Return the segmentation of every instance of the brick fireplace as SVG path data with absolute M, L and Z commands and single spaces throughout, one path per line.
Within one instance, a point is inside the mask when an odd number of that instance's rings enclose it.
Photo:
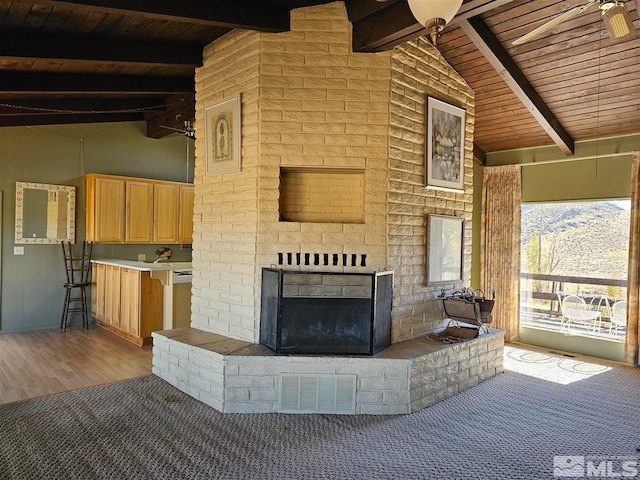
M 473 92 L 428 42 L 419 39 L 396 47 L 393 51 L 375 54 L 352 53 L 351 28 L 343 2 L 293 10 L 289 32 L 275 34 L 234 30 L 205 48 L 203 66 L 196 73 L 196 124 L 202 132 L 205 107 L 229 96 L 242 94 L 242 172 L 206 176 L 204 165 L 204 135 L 197 135 L 196 148 L 192 300 L 191 328 L 154 333 L 154 373 L 223 412 L 328 411 L 340 405 L 336 413 L 408 413 L 470 387 L 501 371 L 502 334 L 496 331 L 460 346 L 433 346 L 422 335 L 443 327 L 442 303 L 436 298 L 442 288 L 462 288 L 462 284 L 426 286 L 426 216 L 433 213 L 465 217 L 463 282 L 468 285 L 471 267 L 471 218 L 473 210 L 472 144 L 474 113 Z M 279 356 L 259 344 L 262 268 L 275 267 L 294 270 L 365 273 L 392 271 L 394 276 L 390 347 L 367 359 L 354 356 Z M 465 188 L 463 193 L 424 189 L 425 96 L 435 97 L 466 109 Z M 307 405 L 291 391 L 333 391 L 334 406 L 329 399 L 318 400 L 325 410 L 293 409 L 293 403 Z

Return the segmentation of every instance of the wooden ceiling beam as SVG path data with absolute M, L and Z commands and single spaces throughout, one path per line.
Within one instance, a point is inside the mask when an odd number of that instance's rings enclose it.
M 424 27 L 417 22 L 406 1 L 396 1 L 382 4 L 382 8 L 371 8 L 370 12 L 363 16 L 361 10 L 354 8 L 349 11 L 349 17 L 353 24 L 352 41 L 354 52 L 368 52 L 388 50 L 399 44 L 416 38 L 427 33 Z M 448 25 L 454 25 L 462 20 L 479 15 L 490 10 L 513 2 L 515 0 L 473 0 L 463 4 L 456 16 Z
M 26 72 L 0 71 L 0 91 L 1 95 L 10 94 L 55 94 L 59 93 L 84 95 L 88 94 L 121 95 L 144 95 L 193 94 L 195 87 L 193 78 L 177 77 L 158 77 L 122 75 L 74 74 L 54 74 Z
M 170 134 L 175 133 L 175 129 L 180 129 L 184 127 L 184 121 L 191 122 L 195 121 L 195 97 L 191 96 L 190 98 L 184 99 L 177 97 L 170 97 L 166 99 L 168 104 L 174 105 L 163 112 L 148 112 L 144 114 L 146 122 L 146 136 L 152 138 L 162 138 Z
M 38 0 L 37 4 L 55 7 L 64 7 L 91 12 L 98 12 L 131 16 L 140 16 L 146 18 L 163 20 L 171 22 L 179 22 L 231 29 L 235 28 L 271 32 L 279 32 L 288 31 L 290 27 L 290 17 L 288 8 L 277 8 L 257 3 L 248 8 L 244 2 L 226 1 L 213 2 L 206 0 L 199 1 L 193 0 L 177 2 L 173 1 L 143 0 Z M 17 3 L 28 3 L 33 4 L 33 0 L 13 0 Z
M 568 157 L 574 154 L 574 141 L 533 87 L 502 45 L 493 34 L 481 17 L 473 17 L 466 20 L 461 20 L 458 24 L 474 43 L 494 68 L 554 142 Z
M 482 166 L 486 166 L 486 154 L 474 141 L 473 148 L 473 161 L 478 165 Z
M 5 32 L 0 34 L 0 57 L 8 58 L 31 59 L 64 60 L 151 65 L 156 66 L 188 66 L 197 67 L 202 65 L 202 48 L 198 47 L 127 41 L 119 41 L 104 39 L 96 39 L 33 35 L 23 35 Z
M 349 19 L 352 23 L 362 19 L 378 10 L 385 8 L 388 8 L 389 5 L 403 1 L 406 3 L 406 0 L 388 0 L 385 2 L 366 0 L 349 0 L 345 2 Z
M 122 122 L 137 121 L 143 121 L 143 117 L 141 113 L 128 113 L 106 114 L 90 114 L 68 115 L 61 114 L 55 115 L 38 115 L 16 116 L 0 116 L 0 127 L 17 126 L 44 125 L 57 124 L 86 123 Z

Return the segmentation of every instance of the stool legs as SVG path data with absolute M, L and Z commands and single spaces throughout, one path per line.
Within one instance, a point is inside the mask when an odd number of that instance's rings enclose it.
M 86 286 L 84 285 L 78 285 L 76 286 L 65 286 L 65 297 L 64 301 L 60 327 L 64 331 L 66 332 L 69 313 L 76 312 L 82 313 L 83 327 L 89 328 L 87 303 Z M 74 287 L 80 290 L 79 296 L 73 296 L 71 291 Z M 80 303 L 79 306 L 72 307 L 71 303 Z

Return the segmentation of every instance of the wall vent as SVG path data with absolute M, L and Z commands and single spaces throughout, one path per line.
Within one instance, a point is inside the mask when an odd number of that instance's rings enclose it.
M 331 374 L 324 375 L 310 374 L 280 374 L 280 413 L 318 413 L 341 414 L 355 414 L 356 382 L 356 375 L 346 374 L 335 375 Z

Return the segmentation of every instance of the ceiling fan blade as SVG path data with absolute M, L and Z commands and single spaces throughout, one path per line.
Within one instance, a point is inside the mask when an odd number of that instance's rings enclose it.
M 164 125 L 158 125 L 159 127 L 175 131 L 189 138 L 195 139 L 195 135 L 196 131 L 195 128 L 190 127 L 186 126 L 182 129 Z
M 169 126 L 163 125 L 158 125 L 159 127 L 176 131 L 184 134 L 186 131 L 186 129 L 184 128 L 177 128 Z
M 573 17 L 578 15 L 588 9 L 588 8 L 599 0 L 591 0 L 591 1 L 583 5 L 575 7 L 569 10 L 536 28 L 530 32 L 517 39 L 512 42 L 512 45 L 519 45 L 565 21 Z

